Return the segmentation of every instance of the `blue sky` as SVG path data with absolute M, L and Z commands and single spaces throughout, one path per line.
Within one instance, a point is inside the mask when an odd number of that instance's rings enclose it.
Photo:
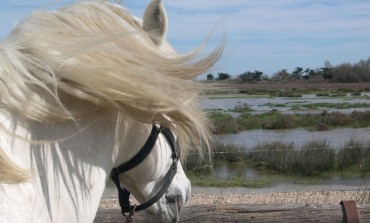
M 365 0 L 213 0 L 163 0 L 169 16 L 169 25 L 168 40 L 179 52 L 184 53 L 194 49 L 206 39 L 208 35 L 212 32 L 208 49 L 212 49 L 222 37 L 225 31 L 227 35 L 227 47 L 221 60 L 213 71 L 215 73 L 223 71 L 235 75 L 248 71 L 260 70 L 267 74 L 272 74 L 278 70 L 285 69 L 291 71 L 298 66 L 305 68 L 315 68 L 322 67 L 325 61 L 330 61 L 333 66 L 345 62 L 355 62 L 370 57 L 370 1 Z M 64 0 L 0 0 L 0 38 L 4 37 L 9 33 L 16 22 L 30 14 L 33 10 L 51 7 L 72 1 Z M 124 0 L 123 4 L 136 16 L 141 17 L 149 0 Z

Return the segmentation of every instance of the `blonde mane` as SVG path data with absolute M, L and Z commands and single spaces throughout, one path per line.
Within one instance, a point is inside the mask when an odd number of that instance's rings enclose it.
M 197 104 L 199 91 L 204 87 L 191 79 L 207 71 L 219 58 L 223 50 L 223 44 L 209 55 L 197 60 L 201 47 L 188 55 L 177 55 L 174 51 L 161 49 L 152 41 L 150 36 L 134 18 L 123 8 L 105 1 L 77 3 L 55 11 L 37 11 L 17 26 L 9 36 L 0 43 L 0 107 L 26 119 L 42 123 L 55 123 L 89 118 L 109 112 L 120 112 L 138 121 L 145 123 L 158 123 L 177 130 L 183 154 L 191 148 L 201 149 L 204 143 L 208 146 L 209 136 L 209 123 Z M 0 150 L 0 184 L 7 174 L 2 166 L 7 157 Z M 84 104 L 84 106 L 72 106 L 77 104 Z

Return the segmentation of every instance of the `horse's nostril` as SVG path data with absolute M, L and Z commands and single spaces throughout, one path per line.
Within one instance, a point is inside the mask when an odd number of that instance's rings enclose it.
M 168 195 L 165 196 L 167 203 L 171 204 L 175 204 L 177 201 L 177 197 L 171 196 L 166 196 Z

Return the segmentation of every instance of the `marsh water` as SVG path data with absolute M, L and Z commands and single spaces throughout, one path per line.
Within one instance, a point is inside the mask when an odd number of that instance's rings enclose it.
M 359 128 L 355 129 L 349 128 L 344 128 L 340 129 L 336 129 L 325 131 L 310 131 L 303 129 L 275 130 L 255 130 L 245 131 L 235 134 L 220 135 L 216 136 L 216 141 L 226 144 L 233 144 L 241 147 L 247 150 L 262 143 L 278 141 L 279 142 L 290 143 L 294 145 L 294 148 L 298 148 L 304 144 L 312 140 L 325 141 L 335 150 L 339 149 L 352 139 L 359 141 L 369 142 L 370 138 L 370 128 Z M 228 179 L 236 177 L 245 179 L 246 180 L 254 180 L 266 177 L 270 177 L 265 172 L 256 170 L 256 169 L 250 167 L 227 163 L 223 163 L 214 166 L 212 173 L 214 177 L 221 179 Z M 348 177 L 334 176 L 336 177 L 322 178 L 318 178 L 321 184 L 330 185 L 343 185 L 354 186 L 364 181 L 364 179 L 356 177 Z M 289 181 L 288 177 L 285 181 Z M 292 182 L 284 182 L 288 184 Z
M 354 111 L 370 111 L 369 106 L 360 107 L 354 108 L 348 107 L 344 109 L 337 109 L 321 107 L 313 109 L 307 109 L 303 108 L 297 109 L 291 109 L 304 104 L 324 103 L 335 104 L 345 103 L 350 104 L 362 103 L 366 105 L 370 103 L 369 92 L 356 97 L 348 95 L 344 97 L 318 97 L 315 95 L 304 95 L 298 98 L 271 97 L 229 98 L 221 97 L 212 99 L 202 103 L 203 109 L 212 110 L 216 109 L 220 110 L 231 110 L 238 106 L 248 107 L 251 111 L 250 112 L 255 114 L 273 111 L 278 111 L 282 113 L 320 113 L 324 111 L 329 112 L 335 112 L 350 113 Z M 227 144 L 234 144 L 248 149 L 262 143 L 278 141 L 288 143 L 292 143 L 295 147 L 299 147 L 306 143 L 314 140 L 319 141 L 325 141 L 334 149 L 338 149 L 352 139 L 368 142 L 370 139 L 370 128 L 347 128 L 333 129 L 326 131 L 310 131 L 306 129 L 298 128 L 299 129 L 277 130 L 263 130 L 263 129 L 244 131 L 236 134 L 217 135 L 215 140 Z M 266 177 L 266 173 L 260 172 L 253 168 L 224 163 L 214 167 L 213 172 L 213 176 L 222 179 L 228 179 L 234 177 L 239 177 L 247 179 L 256 179 Z M 342 177 L 337 176 L 324 179 L 325 184 L 330 185 L 359 185 L 364 179 L 354 177 Z M 232 116 L 236 117 L 241 113 L 229 112 Z
M 356 96 L 356 97 L 348 95 L 343 97 L 317 97 L 316 95 L 310 94 L 303 95 L 302 97 L 289 98 L 283 97 L 255 97 L 239 98 L 235 97 L 231 98 L 225 98 L 221 96 L 220 98 L 216 98 L 202 102 L 201 105 L 203 109 L 212 110 L 218 109 L 219 110 L 232 110 L 237 106 L 241 106 L 248 107 L 255 114 L 263 113 L 273 111 L 278 111 L 284 113 L 319 113 L 323 111 L 331 112 L 338 111 L 345 113 L 350 113 L 354 111 L 369 111 L 369 108 L 351 108 L 339 109 L 318 107 L 314 109 L 307 108 L 293 109 L 303 105 L 319 103 L 336 104 L 346 103 L 351 104 L 357 104 L 359 103 L 370 104 L 370 98 L 369 100 L 370 93 L 364 93 L 360 96 Z
M 370 128 L 347 128 L 333 129 L 325 131 L 311 131 L 301 128 L 296 129 L 280 130 L 266 130 L 260 129 L 254 130 L 244 131 L 234 134 L 220 135 L 216 136 L 216 140 L 225 144 L 233 144 L 238 146 L 242 146 L 248 148 L 252 148 L 260 144 L 265 143 L 276 142 L 276 141 L 294 145 L 295 148 L 300 147 L 306 143 L 312 141 L 327 142 L 331 148 L 335 149 L 339 149 L 352 139 L 358 141 L 362 141 L 366 142 L 370 140 Z
M 325 141 L 335 150 L 339 149 L 352 139 L 368 142 L 370 141 L 370 128 L 357 128 L 359 129 L 346 128 L 342 129 L 336 129 L 325 131 L 310 131 L 303 129 L 275 130 L 256 130 L 244 131 L 237 134 L 219 135 L 216 138 L 217 141 L 227 144 L 233 144 L 241 146 L 247 150 L 259 144 L 263 143 L 276 141 L 294 144 L 296 149 L 308 142 L 314 140 L 321 141 Z M 214 166 L 212 173 L 214 177 L 224 180 L 237 177 L 247 180 L 255 180 L 260 178 L 269 177 L 264 171 L 260 172 L 253 168 L 241 165 L 237 165 L 228 163 L 223 163 Z M 365 182 L 370 182 L 370 178 L 348 177 L 336 176 L 334 177 L 319 177 L 315 180 L 321 184 L 326 185 L 335 185 L 356 186 Z M 293 183 L 288 177 L 284 179 L 284 183 Z

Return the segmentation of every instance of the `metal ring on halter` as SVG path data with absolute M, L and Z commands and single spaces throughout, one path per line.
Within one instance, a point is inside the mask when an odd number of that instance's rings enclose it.
M 136 204 L 132 206 L 132 209 L 128 215 L 126 219 L 128 221 L 125 221 L 129 223 L 133 222 L 134 219 L 133 216 L 135 213 L 135 212 L 137 205 Z

